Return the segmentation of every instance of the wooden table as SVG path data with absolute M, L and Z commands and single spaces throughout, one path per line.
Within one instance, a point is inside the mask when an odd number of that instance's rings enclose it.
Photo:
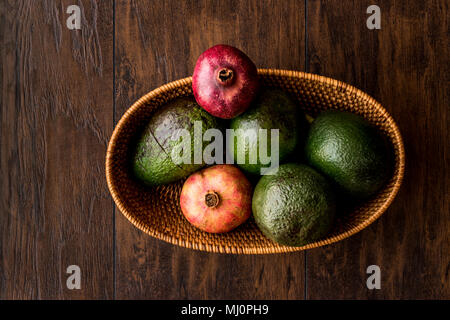
M 269 0 L 133 1 L 68 1 L 2 0 L 0 4 L 0 86 L 1 90 L 0 133 L 1 148 L 0 159 L 0 299 L 7 299 L 300 299 L 409 299 L 450 298 L 449 179 L 448 127 L 449 85 L 448 1 L 382 1 Z M 299 253 L 272 255 L 225 255 L 200 252 L 174 246 L 152 238 L 132 226 L 115 207 L 107 189 L 104 168 L 106 147 L 115 124 L 129 106 L 142 95 L 167 82 L 191 75 L 196 59 L 202 51 L 217 43 L 233 44 L 249 54 L 258 66 L 306 71 L 332 77 L 349 83 L 371 94 L 387 108 L 399 125 L 405 142 L 407 165 L 404 183 L 394 203 L 380 219 L 362 232 L 334 245 Z M 81 30 L 68 30 L 66 8 L 73 3 L 79 4 L 82 14 Z M 366 267 L 373 264 L 381 267 L 381 290 L 369 290 L 366 286 Z M 78 265 L 81 270 L 81 290 L 69 290 L 66 286 L 68 265 Z M 381 29 L 368 30 L 366 8 L 373 3 L 381 8 Z

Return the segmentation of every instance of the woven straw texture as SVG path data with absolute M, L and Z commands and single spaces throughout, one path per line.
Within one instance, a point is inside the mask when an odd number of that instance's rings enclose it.
M 404 149 L 401 136 L 396 123 L 383 107 L 371 97 L 359 90 L 343 82 L 317 75 L 294 71 L 267 69 L 258 69 L 260 80 L 264 86 L 280 88 L 288 92 L 298 99 L 298 106 L 312 117 L 327 109 L 337 109 L 349 111 L 360 115 L 377 127 L 390 141 L 395 152 L 395 167 L 393 175 L 383 189 L 363 204 L 340 216 L 328 236 L 319 241 L 300 247 L 290 247 L 277 244 L 268 239 L 260 232 L 252 218 L 231 232 L 223 234 L 208 234 L 190 225 L 180 212 L 179 199 L 183 181 L 153 188 L 143 186 L 133 178 L 130 168 L 130 157 L 135 139 L 149 120 L 155 110 L 176 97 L 192 95 L 191 77 L 169 83 L 150 92 L 134 103 L 124 114 L 115 128 L 108 146 L 106 161 L 106 174 L 108 186 L 116 205 L 129 221 L 146 233 L 154 237 L 183 247 L 212 252 L 243 254 L 262 254 L 298 251 L 317 247 L 337 242 L 362 230 L 383 214 L 395 197 L 400 187 L 404 172 Z

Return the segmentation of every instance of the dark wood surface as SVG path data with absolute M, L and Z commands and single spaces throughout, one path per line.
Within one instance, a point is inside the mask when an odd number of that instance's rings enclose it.
M 304 3 L 297 1 L 287 1 L 285 6 L 279 6 L 276 1 L 266 1 L 263 6 L 259 0 L 245 1 L 218 1 L 215 6 L 210 6 L 211 0 L 182 2 L 178 1 L 118 1 L 116 9 L 116 118 L 120 117 L 136 99 L 161 84 L 192 74 L 195 63 L 202 51 L 216 43 L 227 43 L 239 47 L 250 55 L 258 65 L 303 69 L 305 59 L 304 38 Z M 282 298 L 304 299 L 304 253 L 275 256 L 235 256 L 198 252 L 164 243 L 136 230 L 124 217 L 119 216 L 116 223 L 117 249 L 117 298 L 246 299 Z M 268 20 L 274 17 L 280 22 L 275 25 L 259 22 Z M 261 47 L 271 50 L 275 54 L 268 54 Z M 249 19 L 249 11 L 253 18 Z
M 295 1 L 291 0 L 209 1 L 136 1 L 77 1 L 83 12 L 82 31 L 71 31 L 66 28 L 66 9 L 70 1 L 9 1 L 0 1 L 0 143 L 1 192 L 0 197 L 0 299 L 70 299 L 74 298 L 113 299 L 317 299 L 450 298 L 449 278 L 450 256 L 448 189 L 448 55 L 448 1 Z M 387 108 L 399 125 L 405 142 L 407 165 L 404 183 L 394 203 L 379 220 L 358 234 L 337 244 L 304 252 L 274 255 L 220 255 L 177 247 L 149 237 L 131 225 L 113 205 L 104 176 L 104 161 L 107 143 L 114 125 L 130 105 L 143 94 L 169 81 L 191 75 L 198 54 L 216 43 L 226 43 L 242 48 L 259 66 L 314 72 L 348 82 L 372 95 Z M 366 9 L 371 3 L 381 6 L 382 30 L 368 30 Z M 82 290 L 68 290 L 66 268 L 74 263 L 82 269 Z M 372 264 L 380 265 L 382 290 L 368 290 L 366 268 Z
M 450 298 L 449 283 L 450 253 L 448 192 L 449 188 L 448 123 L 447 112 L 449 107 L 448 92 L 449 71 L 448 30 L 448 1 L 376 1 L 381 9 L 382 21 L 381 30 L 368 30 L 365 23 L 367 15 L 362 14 L 373 1 L 308 1 L 308 54 L 308 71 L 325 75 L 350 83 L 369 93 L 382 103 L 395 119 L 402 133 L 406 152 L 406 173 L 402 187 L 395 201 L 382 217 L 367 229 L 351 238 L 331 246 L 307 252 L 307 268 L 308 298 L 313 299 L 333 298 L 428 299 L 445 297 Z M 366 267 L 373 264 L 380 265 L 382 278 L 381 290 L 367 290 L 365 281 L 367 277 Z
M 0 1 L 1 46 L 1 125 L 0 130 L 1 152 L 0 157 L 1 179 L 0 208 L 0 298 L 51 299 L 94 298 L 113 298 L 113 205 L 105 182 L 104 161 L 107 143 L 113 128 L 113 59 L 113 4 L 107 1 L 79 2 L 83 11 L 82 30 L 72 32 L 66 28 L 66 10 L 71 1 L 12 1 Z M 82 290 L 68 290 L 66 286 L 67 270 L 68 265 L 78 265 L 82 273 Z

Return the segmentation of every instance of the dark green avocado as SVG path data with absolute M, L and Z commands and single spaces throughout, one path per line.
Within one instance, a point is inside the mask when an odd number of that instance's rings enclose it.
M 334 220 L 336 207 L 334 193 L 328 181 L 320 174 L 313 169 L 305 165 L 289 163 L 281 165 L 275 174 L 263 176 L 255 187 L 252 203 L 253 214 L 256 222 L 263 234 L 274 241 L 284 245 L 293 246 L 301 246 L 319 239 L 326 235 L 332 226 Z
M 352 113 L 340 111 L 328 111 L 319 115 L 312 124 L 306 141 L 305 152 L 309 164 L 331 179 L 347 194 L 358 199 L 366 198 L 377 192 L 390 176 L 392 164 L 390 151 L 387 143 L 377 130 L 361 117 Z
M 154 114 L 138 140 L 132 163 L 133 170 L 136 177 L 147 185 L 154 186 L 171 183 L 184 177 L 205 166 L 201 158 L 201 163 L 195 164 L 194 159 L 195 142 L 199 148 L 203 151 L 203 138 L 203 134 L 207 129 L 214 128 L 220 129 L 220 124 L 218 120 L 209 114 L 195 102 L 194 98 L 185 97 L 178 98 L 170 102 Z M 172 149 L 180 143 L 182 139 L 179 135 L 180 129 L 185 129 L 190 133 L 191 139 L 191 163 L 183 164 L 185 163 L 177 164 L 172 161 Z M 202 125 L 201 139 L 194 139 L 194 125 L 195 121 L 200 121 Z
M 247 111 L 241 115 L 231 120 L 230 128 L 234 130 L 236 138 L 227 140 L 227 150 L 234 158 L 235 163 L 242 169 L 248 173 L 259 175 L 261 172 L 261 168 L 266 168 L 270 167 L 270 163 L 263 163 L 261 154 L 271 157 L 271 133 L 270 129 L 279 129 L 279 151 L 278 158 L 280 164 L 293 152 L 299 142 L 301 136 L 300 132 L 305 130 L 303 123 L 299 120 L 305 116 L 296 104 L 287 93 L 276 89 L 263 88 L 258 96 Z M 259 133 L 259 129 L 266 129 L 267 145 L 260 144 Z M 238 151 L 241 151 L 245 157 L 244 163 L 239 163 Z M 256 161 L 252 164 L 251 157 L 255 157 Z M 254 131 L 255 135 L 247 134 Z

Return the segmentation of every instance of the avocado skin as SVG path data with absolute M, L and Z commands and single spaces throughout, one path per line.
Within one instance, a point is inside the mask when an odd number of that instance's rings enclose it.
M 305 152 L 308 163 L 333 181 L 345 194 L 357 199 L 364 199 L 374 194 L 379 190 L 389 177 L 392 169 L 392 156 L 387 142 L 376 129 L 360 116 L 348 112 L 336 111 L 327 111 L 318 116 L 312 123 L 305 146 Z
M 301 246 L 319 239 L 328 233 L 332 226 L 334 220 L 336 208 L 336 199 L 330 183 L 320 174 L 306 165 L 290 163 L 281 165 L 276 174 L 263 176 L 255 187 L 252 202 L 252 207 L 255 220 L 258 226 L 265 236 L 280 244 L 291 246 Z
M 262 151 L 269 157 L 271 149 L 271 134 L 270 129 L 279 129 L 279 159 L 280 163 L 288 157 L 295 149 L 300 139 L 302 130 L 305 131 L 301 120 L 304 119 L 304 115 L 296 104 L 288 94 L 280 90 L 276 89 L 263 88 L 258 96 L 247 111 L 241 115 L 231 120 L 230 124 L 230 128 L 235 130 L 236 138 L 232 141 L 227 141 L 227 151 L 234 156 L 234 160 L 237 165 L 246 172 L 252 174 L 259 175 L 261 167 L 269 167 L 271 164 L 262 164 L 260 160 L 258 138 L 254 139 L 245 139 L 245 135 L 240 134 L 236 130 L 241 129 L 244 131 L 250 129 L 256 130 L 257 135 L 259 129 L 267 129 L 267 150 Z M 246 163 L 242 164 L 237 164 L 238 146 L 244 146 L 243 151 L 245 155 Z M 257 164 L 249 164 L 249 154 L 257 154 Z
M 221 122 L 209 114 L 195 102 L 194 98 L 186 97 L 175 99 L 157 111 L 152 117 L 138 140 L 132 162 L 132 168 L 136 177 L 145 184 L 151 186 L 155 186 L 174 182 L 204 167 L 204 163 L 194 165 L 194 121 L 202 121 L 202 138 L 204 132 L 210 128 L 214 128 L 221 129 Z M 191 154 L 192 164 L 174 164 L 171 158 L 172 147 L 182 140 L 172 141 L 170 137 L 174 136 L 178 129 L 185 129 L 189 131 L 191 135 Z

